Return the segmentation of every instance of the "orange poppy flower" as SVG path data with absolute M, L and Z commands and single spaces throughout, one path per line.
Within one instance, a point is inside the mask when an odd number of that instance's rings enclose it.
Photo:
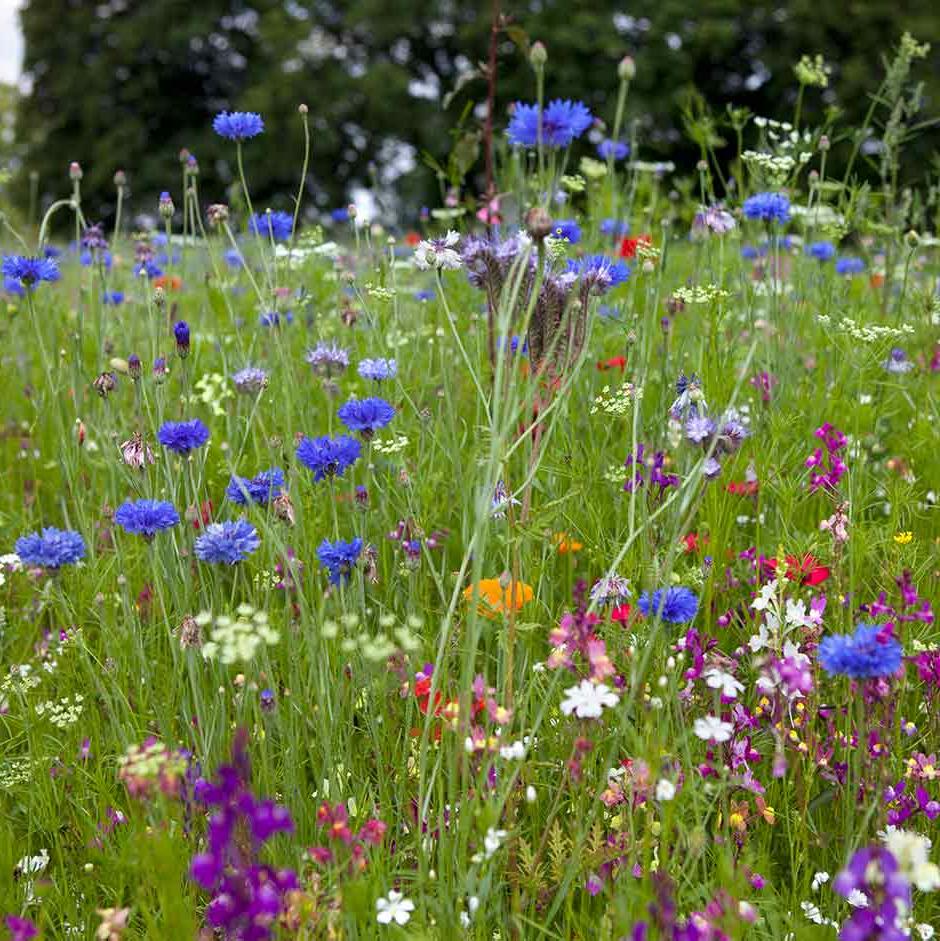
M 560 554 L 575 553 L 583 549 L 583 544 L 574 539 L 564 532 L 558 532 L 553 535 L 553 539 Z
M 534 593 L 530 586 L 521 582 L 511 582 L 504 587 L 500 579 L 483 579 L 483 580 L 466 588 L 463 594 L 465 599 L 470 602 L 476 601 L 478 613 L 485 618 L 493 620 L 511 609 L 520 610 L 524 604 L 532 600 Z
M 175 291 L 179 291 L 182 287 L 182 279 L 177 276 L 170 276 L 162 275 L 153 279 L 153 283 L 154 287 L 159 287 Z

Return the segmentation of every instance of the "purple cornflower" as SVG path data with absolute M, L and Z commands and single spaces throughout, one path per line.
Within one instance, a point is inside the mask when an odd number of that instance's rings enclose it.
M 232 375 L 232 381 L 238 391 L 246 394 L 259 392 L 266 388 L 268 383 L 268 375 L 265 370 L 258 367 L 247 366 Z
M 56 570 L 64 565 L 76 563 L 85 556 L 85 545 L 82 536 L 78 532 L 67 530 L 60 530 L 54 527 L 46 527 L 39 533 L 31 533 L 16 540 L 15 552 L 25 564 Z
M 168 529 L 179 524 L 180 518 L 176 508 L 170 502 L 143 499 L 123 503 L 115 512 L 113 520 L 127 532 L 141 535 L 150 542 L 158 531 Z
M 907 356 L 906 352 L 902 349 L 896 347 L 891 350 L 889 355 L 884 361 L 882 365 L 886 372 L 897 375 L 904 374 L 914 369 L 915 365 Z
M 696 444 L 701 444 L 708 441 L 714 433 L 716 429 L 715 422 L 703 413 L 690 416 L 686 424 L 686 436 L 688 440 Z
M 698 609 L 699 599 L 691 589 L 681 586 L 676 586 L 665 589 L 657 589 L 653 593 L 643 592 L 638 601 L 638 606 L 641 612 L 647 617 L 657 616 L 664 622 L 679 624 L 688 622 L 694 619 Z
M 195 555 L 202 561 L 210 563 L 221 563 L 233 565 L 244 560 L 260 547 L 260 539 L 255 528 L 245 518 L 234 521 L 227 521 L 219 523 L 212 523 L 205 527 L 203 534 L 196 539 L 194 545 Z
M 342 373 L 349 365 L 349 352 L 334 342 L 328 344 L 320 340 L 314 349 L 308 351 L 305 355 L 306 362 L 312 366 L 315 372 L 328 377 Z
M 901 644 L 888 629 L 873 625 L 859 624 L 852 635 L 830 635 L 822 639 L 818 649 L 818 659 L 824 670 L 831 675 L 844 675 L 857 679 L 891 676 L 901 668 L 903 654 Z
M 833 890 L 845 898 L 864 896 L 864 904 L 854 906 L 851 915 L 841 928 L 839 941 L 906 941 L 910 936 L 898 925 L 902 918 L 911 912 L 911 886 L 901 872 L 894 856 L 884 847 L 873 845 L 856 851 L 848 865 L 833 881 Z
M 541 140 L 543 145 L 550 148 L 563 148 L 568 146 L 585 132 L 593 122 L 593 117 L 587 107 L 581 102 L 557 99 L 547 105 L 541 115 Z M 540 114 L 538 105 L 517 102 L 514 107 L 507 131 L 510 145 L 532 148 L 538 146 Z
M 296 450 L 297 459 L 313 472 L 315 481 L 319 482 L 327 477 L 342 476 L 345 470 L 356 462 L 361 454 L 361 444 L 357 439 L 344 435 L 333 438 L 327 437 L 309 438 L 304 436 Z
M 0 269 L 4 277 L 20 284 L 27 290 L 31 290 L 39 283 L 44 281 L 51 282 L 58 280 L 61 275 L 55 259 L 12 255 L 14 256 L 4 256 Z
M 347 579 L 362 551 L 363 541 L 359 536 L 348 542 L 338 540 L 332 543 L 327 540 L 323 540 L 317 550 L 317 555 L 322 567 L 327 569 L 330 583 L 338 586 Z
M 704 212 L 701 217 L 703 225 L 716 234 L 721 235 L 725 234 L 731 231 L 737 226 L 734 217 L 728 212 L 720 206 L 710 206 Z
M 379 358 L 377 359 L 365 359 L 360 362 L 358 366 L 358 372 L 361 377 L 365 379 L 377 382 L 395 378 L 398 370 L 396 359 L 389 359 Z
M 228 500 L 239 505 L 245 505 L 249 502 L 263 505 L 280 495 L 285 484 L 284 472 L 276 466 L 267 470 L 263 471 L 251 478 L 244 478 L 233 474 L 226 490 L 226 496 Z
M 790 201 L 783 193 L 763 192 L 754 195 L 745 200 L 743 207 L 744 214 L 747 218 L 761 220 L 768 223 L 775 223 L 786 224 L 790 217 Z
M 214 780 L 199 779 L 195 786 L 196 800 L 214 811 L 209 820 L 206 851 L 197 854 L 192 858 L 189 875 L 201 888 L 213 894 L 204 914 L 208 925 L 225 938 L 247 941 L 269 941 L 273 936 L 278 917 L 289 905 L 288 894 L 298 887 L 297 875 L 290 869 L 278 870 L 260 863 L 262 845 L 278 833 L 293 833 L 294 827 L 290 813 L 286 807 L 271 800 L 256 797 L 250 789 L 250 765 L 247 753 L 247 733 L 240 729 L 233 743 L 231 764 L 219 767 Z
M 249 112 L 222 112 L 213 119 L 213 129 L 220 136 L 227 139 L 240 142 L 254 137 L 264 132 L 264 122 L 260 114 Z
M 204 445 L 209 440 L 209 430 L 199 418 L 187 421 L 175 422 L 165 422 L 158 431 L 157 439 L 167 449 L 180 454 L 187 454 L 191 451 Z
M 180 320 L 174 326 L 174 334 L 176 342 L 177 353 L 180 358 L 185 358 L 189 355 L 190 347 L 190 329 L 187 322 Z
M 387 402 L 380 398 L 367 398 L 361 400 L 353 399 L 345 403 L 338 411 L 338 416 L 341 422 L 349 429 L 360 433 L 363 437 L 368 439 L 379 429 L 384 427 L 391 421 L 395 414 L 395 409 Z
M 4 917 L 4 922 L 10 934 L 10 941 L 30 941 L 38 935 L 38 929 L 30 919 L 17 916 L 17 915 L 10 914 Z

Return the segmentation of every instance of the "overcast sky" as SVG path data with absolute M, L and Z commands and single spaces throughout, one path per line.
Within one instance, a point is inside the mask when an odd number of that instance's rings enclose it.
M 19 78 L 22 58 L 22 41 L 17 13 L 21 0 L 0 0 L 0 81 L 13 83 Z

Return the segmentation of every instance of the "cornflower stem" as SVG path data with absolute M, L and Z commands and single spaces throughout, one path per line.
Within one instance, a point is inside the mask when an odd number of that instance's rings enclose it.
M 300 113 L 304 132 L 304 155 L 292 222 L 292 226 L 287 266 L 289 274 L 293 258 L 293 250 L 296 242 L 298 222 L 309 164 L 310 152 L 310 133 L 307 112 L 303 109 Z
M 121 226 L 124 195 L 124 187 L 119 185 L 117 188 L 115 218 L 111 241 L 111 250 L 113 252 L 119 238 Z
M 538 65 L 535 69 L 536 76 L 538 112 L 537 117 L 537 145 L 538 177 L 540 190 L 545 188 L 544 169 L 543 119 L 544 103 L 544 66 Z

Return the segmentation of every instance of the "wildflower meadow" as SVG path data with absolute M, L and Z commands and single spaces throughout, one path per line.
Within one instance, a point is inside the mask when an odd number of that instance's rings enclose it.
M 722 133 L 737 144 L 719 160 L 708 113 L 689 114 L 687 132 L 702 152 L 696 168 L 649 161 L 629 90 L 642 61 L 616 63 L 619 93 L 601 108 L 556 85 L 549 48 L 531 45 L 531 98 L 489 115 L 484 190 L 439 167 L 440 201 L 409 220 L 344 207 L 312 215 L 303 200 L 316 100 L 287 117 L 226 110 L 211 121 L 237 172 L 230 202 L 206 205 L 200 189 L 214 171 L 188 152 L 166 155 L 166 192 L 152 194 L 153 226 L 139 228 L 121 209 L 133 166 L 115 174 L 116 215 L 106 225 L 86 216 L 80 163 L 62 168 L 61 197 L 32 222 L 2 211 L 0 475 L 0 938 L 98 939 L 581 938 L 682 941 L 935 938 L 940 921 L 940 634 L 937 629 L 940 327 L 940 193 L 936 173 L 906 184 L 905 143 L 935 128 L 914 115 L 925 45 L 906 33 L 871 75 L 871 111 L 864 127 L 801 124 L 800 103 L 823 93 L 830 73 L 820 56 L 794 65 L 797 111 L 764 116 L 731 108 Z M 307 150 L 296 155 L 299 188 L 278 211 L 252 199 L 252 169 L 278 148 L 279 120 L 302 124 Z

